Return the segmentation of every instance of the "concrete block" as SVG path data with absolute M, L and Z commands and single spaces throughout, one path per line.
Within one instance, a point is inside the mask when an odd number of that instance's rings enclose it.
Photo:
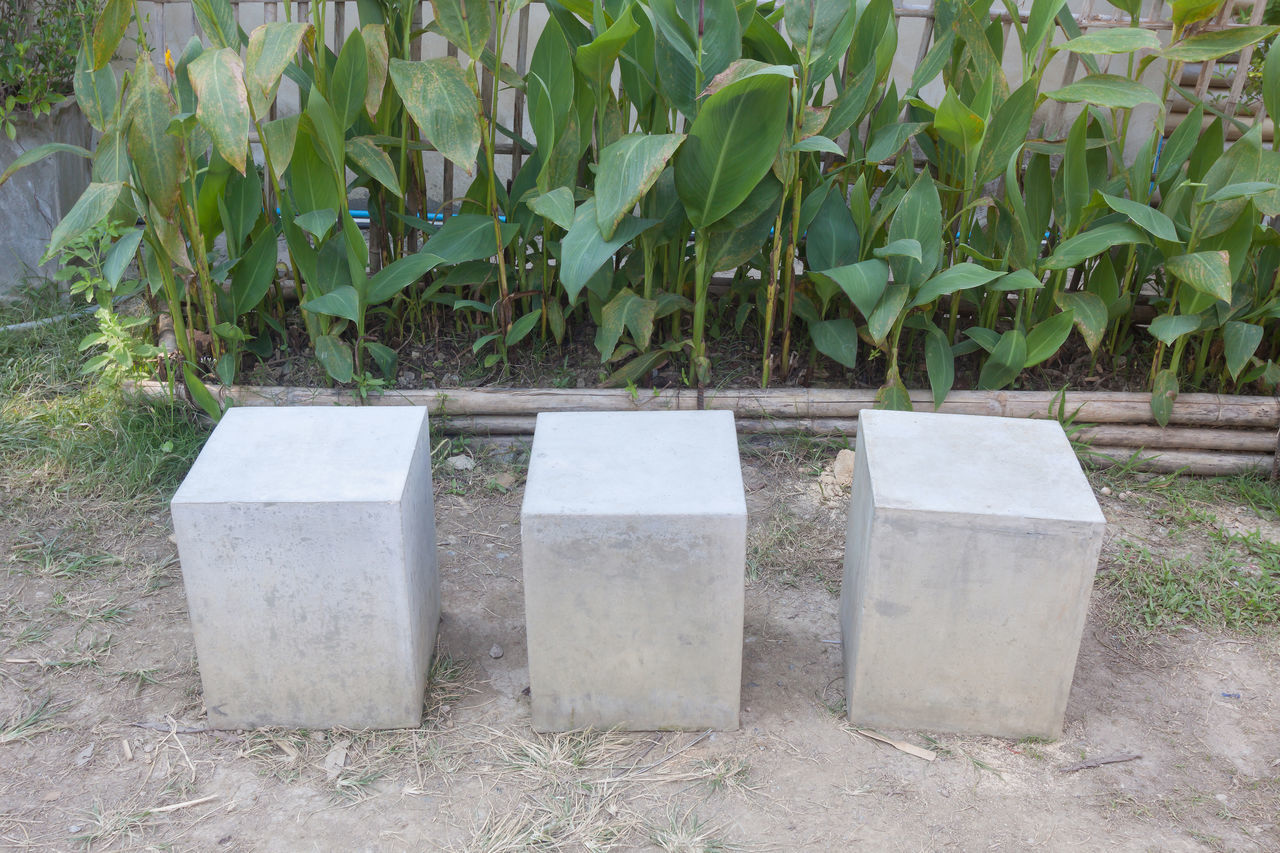
M 225 414 L 171 503 L 209 723 L 217 728 L 247 728 L 271 725 L 302 727 L 394 728 L 418 726 L 439 615 L 439 599 L 427 411 L 412 407 L 303 407 L 266 409 L 234 408 Z
M 738 728 L 743 638 L 746 508 L 732 412 L 539 413 L 522 510 L 522 543 L 533 728 L 542 731 L 619 727 L 631 730 L 686 729 L 732 730 Z
M 1060 425 L 1054 421 L 867 410 L 860 413 L 855 474 L 850 502 L 841 610 L 847 707 L 850 721 L 875 725 L 1008 736 L 1057 736 L 1061 730 L 1106 521 Z

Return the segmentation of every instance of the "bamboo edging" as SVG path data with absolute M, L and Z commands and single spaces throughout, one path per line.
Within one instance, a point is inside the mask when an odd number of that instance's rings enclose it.
M 1175 401 L 1168 428 L 1155 425 L 1148 394 L 1125 392 L 952 391 L 938 412 L 1011 417 L 1066 417 L 1079 426 L 1072 438 L 1089 446 L 1083 453 L 1097 465 L 1127 464 L 1142 471 L 1176 471 L 1209 475 L 1272 471 L 1280 425 L 1280 398 L 1185 393 Z M 532 436 L 538 412 L 562 411 L 665 411 L 698 409 L 698 393 L 691 389 L 642 390 L 598 389 L 453 388 L 387 391 L 369 399 L 368 404 L 425 406 L 443 433 L 488 436 Z M 875 406 L 874 389 L 786 389 L 765 390 L 731 389 L 704 393 L 704 408 L 734 411 L 740 434 L 793 434 L 854 437 L 859 412 Z M 357 405 L 361 402 L 351 391 L 270 386 L 210 387 L 217 400 L 240 406 L 294 406 Z M 171 392 L 166 382 L 133 382 L 132 389 L 147 397 L 168 397 Z M 910 393 L 917 410 L 932 410 L 932 396 L 925 390 Z

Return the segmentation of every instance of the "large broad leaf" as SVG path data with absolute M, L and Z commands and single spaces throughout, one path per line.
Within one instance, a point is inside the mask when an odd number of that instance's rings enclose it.
M 965 262 L 946 269 L 923 284 L 907 307 L 911 308 L 927 304 L 942 296 L 962 290 L 981 286 L 1003 276 L 1004 271 L 987 269 L 970 262 Z
M 469 85 L 465 73 L 455 58 L 446 57 L 417 62 L 391 59 L 389 73 L 395 87 L 410 114 L 428 141 L 447 158 L 469 174 L 473 173 L 481 137 L 481 130 L 478 100 Z
M 1063 312 L 1072 314 L 1075 323 L 1091 352 L 1096 351 L 1106 331 L 1108 320 L 1108 312 L 1106 304 L 1098 295 L 1090 292 L 1066 292 L 1057 294 L 1056 300 Z
M 1216 14 L 1223 4 L 1224 0 L 1171 0 L 1170 5 L 1172 12 L 1173 22 L 1178 29 L 1184 28 L 1191 24 L 1206 20 Z
M 501 246 L 498 242 L 492 217 L 480 214 L 460 214 L 449 218 L 446 222 L 424 245 L 423 252 L 433 255 L 452 265 L 493 257 L 515 237 L 520 227 L 514 223 L 501 223 Z
M 1197 315 L 1176 315 L 1162 314 L 1151 321 L 1149 328 L 1150 334 L 1158 340 L 1167 345 L 1171 345 L 1179 338 L 1197 331 L 1201 325 L 1201 318 Z
M 658 306 L 656 301 L 646 300 L 628 288 L 624 288 L 602 308 L 601 325 L 595 342 L 604 363 L 612 357 L 624 329 L 630 331 L 632 339 L 638 349 L 646 349 L 651 336 Z
M 657 221 L 626 217 L 616 230 L 612 239 L 605 240 L 599 230 L 594 197 L 581 204 L 575 214 L 574 222 L 561 242 L 561 256 L 560 279 L 572 304 L 589 281 L 612 256 L 620 249 Z
M 869 317 L 881 298 L 888 281 L 889 267 L 883 260 L 869 260 L 858 263 L 826 270 L 821 272 L 812 272 L 811 276 L 818 279 L 826 279 L 838 285 L 864 317 Z
M 443 259 L 426 251 L 404 257 L 383 268 L 369 279 L 367 290 L 367 304 L 371 306 L 384 302 L 423 276 L 432 269 L 441 263 Z
M 349 382 L 353 378 L 354 372 L 351 348 L 347 343 L 332 335 L 322 335 L 316 339 L 315 352 L 317 358 L 330 376 L 338 382 Z
M 1072 39 L 1062 45 L 1062 49 L 1075 53 L 1099 55 L 1129 53 L 1139 50 L 1160 50 L 1161 44 L 1154 32 L 1146 29 L 1130 27 L 1114 27 L 1100 30 L 1096 30 Z
M 1152 393 L 1151 408 L 1154 418 L 1160 426 L 1167 426 L 1171 416 L 1173 405 L 1177 398 L 1179 392 L 1177 375 L 1173 369 L 1165 369 L 1158 372 L 1153 383 Z
M 480 59 L 492 28 L 492 21 L 489 0 L 431 0 L 435 21 L 441 32 L 446 38 L 474 60 Z
M 329 98 L 340 128 L 344 132 L 349 129 L 363 110 L 369 82 L 368 52 L 362 34 L 357 30 L 346 38 L 329 81 Z
M 1106 204 L 1114 210 L 1128 216 L 1132 222 L 1158 238 L 1172 242 L 1180 241 L 1174 222 L 1164 213 L 1148 205 L 1103 193 L 1099 193 Z
M 937 110 L 934 121 L 935 129 L 940 137 L 960 151 L 968 162 L 972 162 L 982 141 L 985 128 L 983 118 L 961 102 L 952 89 L 948 87 Z
M 55 228 L 52 233 L 49 246 L 45 254 L 45 259 L 55 257 L 61 248 L 107 217 L 123 192 L 124 183 L 91 183 L 73 206 Z
M 1012 329 L 1002 334 L 999 341 L 983 365 L 979 376 L 978 387 L 983 390 L 997 390 L 1009 384 L 1020 374 L 1027 359 L 1027 339 L 1019 329 Z
M 573 224 L 575 213 L 574 195 L 572 190 L 567 187 L 558 187 L 552 191 L 538 195 L 528 202 L 529 208 L 535 213 L 547 219 L 564 230 L 568 230 Z
M 1280 50 L 1268 50 L 1263 68 L 1262 89 L 1264 105 L 1268 114 L 1273 117 L 1280 114 Z
M 241 174 L 245 174 L 248 151 L 248 136 L 250 121 L 248 98 L 243 78 L 244 70 L 238 51 L 230 48 L 202 52 L 188 67 L 191 82 L 197 96 L 197 117 L 201 125 L 208 131 L 219 154 Z
M 232 273 L 231 292 L 235 315 L 239 316 L 251 311 L 264 297 L 274 279 L 277 260 L 277 235 L 272 229 L 259 236 L 238 261 Z
M 1027 349 L 1024 367 L 1029 368 L 1039 364 L 1056 353 L 1068 337 L 1073 326 L 1074 312 L 1067 310 L 1058 313 L 1036 325 L 1027 335 Z
M 890 331 L 898 321 L 909 295 L 909 287 L 895 282 L 887 285 L 881 298 L 867 318 L 867 330 L 874 344 L 878 346 L 882 345 Z
M 714 92 L 704 102 L 676 159 L 675 174 L 677 189 L 694 228 L 704 228 L 736 208 L 769 171 L 786 128 L 789 96 L 793 74 L 789 68 L 741 60 L 725 74 L 737 73 L 737 79 Z
M 1217 59 L 1237 52 L 1247 46 L 1252 45 L 1275 34 L 1280 31 L 1280 27 L 1268 26 L 1248 26 L 1197 34 L 1170 45 L 1162 51 L 1162 56 L 1168 59 L 1186 62 L 1200 62 Z
M 1012 92 L 996 111 L 988 126 L 979 151 L 975 169 L 976 184 L 980 186 L 993 180 L 1006 170 L 1007 165 L 1024 143 L 1030 129 L 1038 91 L 1037 80 L 1028 81 Z
M 847 15 L 851 14 L 853 7 L 847 0 L 786 0 L 784 18 L 787 32 L 798 53 L 808 61 L 810 57 L 817 56 L 824 52 Z
M 58 153 L 68 153 L 87 158 L 92 158 L 92 153 L 82 147 L 66 143 L 53 142 L 55 143 L 46 143 L 25 151 L 11 162 L 5 170 L 0 175 L 0 187 L 4 184 L 12 175 L 21 169 L 38 161 Z
M 361 315 L 361 309 L 359 297 L 355 288 L 350 285 L 342 285 L 325 294 L 308 300 L 302 303 L 300 307 L 313 313 L 323 314 L 347 319 L 353 322 L 359 322 Z
M 394 165 L 387 153 L 376 145 L 371 137 L 354 137 L 347 140 L 346 149 L 348 159 L 363 172 L 376 180 L 399 198 L 402 194 Z
M 606 240 L 612 238 L 618 225 L 653 185 L 671 157 L 685 138 L 683 134 L 664 134 L 658 135 L 628 134 L 605 148 L 601 153 L 595 184 L 596 213 L 601 234 Z
M 895 241 L 907 238 L 914 239 L 921 245 L 921 257 L 919 261 L 906 257 L 896 256 L 889 259 L 895 282 L 915 288 L 932 276 L 941 258 L 943 233 L 941 205 L 936 186 L 926 170 L 906 193 L 895 211 L 889 227 L 889 240 Z
M 143 191 L 164 217 L 172 214 L 178 201 L 181 172 L 181 141 L 167 132 L 176 106 L 161 82 L 148 56 L 143 55 L 138 58 L 128 109 L 129 116 L 128 147 Z
M 954 361 L 954 353 L 945 332 L 933 323 L 928 323 L 925 344 L 926 367 L 935 409 L 939 408 L 952 388 L 955 376 Z
M 608 85 L 616 61 L 627 42 L 638 32 L 639 28 L 632 16 L 631 8 L 627 7 L 608 29 L 589 43 L 579 48 L 574 57 L 574 63 L 592 86 L 598 90 Z
M 196 17 L 208 41 L 218 48 L 232 48 L 238 51 L 241 46 L 240 30 L 235 20 L 235 16 L 229 0 L 192 0 L 192 7 Z
M 851 264 L 858 260 L 860 247 L 860 236 L 849 207 L 840 189 L 834 187 L 826 196 L 806 230 L 805 258 L 811 270 L 826 270 Z
M 857 344 L 857 326 L 848 318 L 833 319 L 809 324 L 809 330 L 816 349 L 823 354 L 847 368 L 852 369 L 856 366 Z
M 245 62 L 245 83 L 254 113 L 260 118 L 265 117 L 274 98 L 281 78 L 286 68 L 296 55 L 303 39 L 310 29 L 310 25 L 296 22 L 270 22 L 255 28 L 250 36 Z
M 1231 284 L 1230 259 L 1226 251 L 1207 251 L 1180 255 L 1167 259 L 1165 266 L 1167 272 L 1199 291 L 1220 300 L 1229 302 L 1231 298 Z
M 1077 235 L 1063 242 L 1041 266 L 1044 270 L 1068 269 L 1098 255 L 1116 245 L 1145 244 L 1149 242 L 1142 230 L 1128 223 L 1108 223 Z
M 1223 327 L 1224 353 L 1227 366 L 1233 380 L 1237 380 L 1241 371 L 1257 349 L 1261 342 L 1264 334 L 1264 328 L 1259 325 L 1237 321 L 1228 321 Z
M 873 133 L 865 154 L 865 159 L 872 163 L 879 163 L 894 157 L 912 137 L 927 127 L 928 123 L 913 122 L 895 123 L 879 128 Z
M 1046 93 L 1049 98 L 1062 102 L 1075 103 L 1082 102 L 1112 109 L 1125 108 L 1132 108 L 1144 103 L 1159 104 L 1159 97 L 1147 87 L 1126 77 L 1106 74 L 1094 74 L 1055 91 Z
M 260 125 L 262 132 L 261 144 L 269 156 L 271 167 L 278 182 L 282 179 L 286 169 L 292 161 L 300 118 L 296 113 L 273 121 L 266 122 Z
M 384 26 L 379 24 L 367 24 L 360 29 L 366 46 L 368 63 L 368 86 L 363 107 L 370 117 L 375 117 L 381 105 L 387 77 L 390 54 Z
M 91 42 L 92 52 L 92 71 L 102 70 L 112 58 L 127 28 L 135 6 L 131 0 L 107 0 L 94 26 L 93 35 Z
M 783 193 L 782 185 L 771 175 L 766 175 L 740 206 L 708 228 L 707 263 L 712 272 L 736 269 L 760 253 L 776 220 Z
M 101 133 L 105 133 L 110 125 L 114 123 L 119 107 L 119 93 L 117 79 L 114 71 L 110 65 L 106 65 L 96 70 L 91 67 L 91 59 L 83 46 L 77 56 L 76 68 L 73 80 L 73 89 L 79 106 L 93 128 Z

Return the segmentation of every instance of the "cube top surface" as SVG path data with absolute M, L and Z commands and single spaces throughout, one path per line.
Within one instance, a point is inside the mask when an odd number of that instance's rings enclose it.
M 428 415 L 425 407 L 286 407 L 282 408 L 231 408 L 223 417 L 172 500 L 173 504 L 298 502 L 389 502 L 401 499 L 410 463 Z
M 745 515 L 746 509 L 733 413 L 726 411 L 543 413 L 538 414 L 522 511 L 526 515 Z
M 948 414 L 865 410 L 859 414 L 860 440 L 866 451 L 874 502 L 877 507 L 973 515 L 998 515 L 1104 524 L 1105 519 L 1061 425 L 1057 421 Z

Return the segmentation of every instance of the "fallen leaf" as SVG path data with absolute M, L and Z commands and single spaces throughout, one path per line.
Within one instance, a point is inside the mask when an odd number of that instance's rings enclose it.
M 868 730 L 854 729 L 856 733 L 868 738 L 891 746 L 903 752 L 932 762 L 936 757 L 936 752 L 901 741 L 894 740 Z
M 93 754 L 95 745 L 92 742 L 78 753 L 74 761 L 75 767 L 84 767 L 89 761 Z
M 335 743 L 326 756 L 323 763 L 327 781 L 331 782 L 335 780 L 345 766 L 348 748 L 350 744 L 350 740 L 344 739 Z

